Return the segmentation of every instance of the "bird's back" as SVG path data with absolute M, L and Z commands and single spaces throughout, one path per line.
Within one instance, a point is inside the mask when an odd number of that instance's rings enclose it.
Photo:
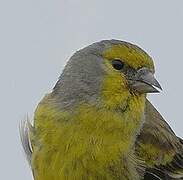
M 179 179 L 183 178 L 183 140 L 176 136 L 173 131 L 160 114 L 147 99 L 146 105 L 145 114 L 146 119 L 142 130 L 136 141 L 136 152 L 139 157 L 143 159 L 146 163 L 146 172 L 145 179 L 149 180 L 150 178 L 158 179 L 158 177 L 162 179 Z

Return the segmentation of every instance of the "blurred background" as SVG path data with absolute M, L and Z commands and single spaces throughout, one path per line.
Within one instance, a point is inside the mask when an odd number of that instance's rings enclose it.
M 1 121 L 0 132 L 0 157 L 1 161 L 0 166 L 1 171 L 0 175 L 0 179 L 9 180 L 15 179 L 19 180 L 23 179 L 32 180 L 31 172 L 22 152 L 19 136 L 18 128 L 19 122 L 28 114 L 31 118 L 37 104 L 44 95 L 52 89 L 66 62 L 73 52 L 96 41 L 104 39 L 117 39 L 129 41 L 138 45 L 144 49 L 154 58 L 156 66 L 156 76 L 163 86 L 164 91 L 160 94 L 150 95 L 149 98 L 166 119 L 178 136 L 183 137 L 182 107 L 183 93 L 183 86 L 182 82 L 183 70 L 183 48 L 182 44 L 183 40 L 183 0 L 178 0 L 174 1 L 160 0 L 147 1 L 147 0 L 134 1 L 130 0 L 115 0 L 111 1 L 101 0 L 8 0 L 0 2 L 0 108 Z

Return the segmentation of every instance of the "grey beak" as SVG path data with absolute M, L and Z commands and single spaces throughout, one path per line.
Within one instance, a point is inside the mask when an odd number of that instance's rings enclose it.
M 159 89 L 162 90 L 162 88 L 158 81 L 155 78 L 153 74 L 149 69 L 145 68 L 142 68 L 138 70 L 133 81 L 130 83 L 130 87 L 134 90 L 138 91 L 136 92 L 145 93 L 158 93 L 160 92 Z

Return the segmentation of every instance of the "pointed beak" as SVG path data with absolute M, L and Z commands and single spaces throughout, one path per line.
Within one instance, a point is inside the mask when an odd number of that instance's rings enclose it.
M 158 90 L 162 90 L 162 88 L 158 81 L 155 79 L 154 74 L 148 69 L 146 68 L 142 68 L 138 70 L 132 82 L 131 80 L 130 87 L 130 88 L 140 93 L 157 93 L 161 92 Z

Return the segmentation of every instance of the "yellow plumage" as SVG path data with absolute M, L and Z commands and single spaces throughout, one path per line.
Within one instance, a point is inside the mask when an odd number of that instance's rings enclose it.
M 161 124 L 156 122 L 156 117 L 147 108 L 149 107 L 146 98 L 146 94 L 150 92 L 157 92 L 156 87 L 161 88 L 159 84 L 154 77 L 154 67 L 152 59 L 148 54 L 138 47 L 129 43 L 115 40 L 99 42 L 79 51 L 70 59 L 56 85 L 51 93 L 45 96 L 38 106 L 35 112 L 33 128 L 29 129 L 29 134 L 27 128 L 23 129 L 22 134 L 22 142 L 30 162 L 35 180 L 137 180 L 149 178 L 148 172 L 157 173 L 150 170 L 158 166 L 164 166 L 172 162 L 177 152 L 174 147 L 166 150 L 161 147 L 161 143 L 165 141 L 161 139 L 161 133 L 156 137 L 157 133 L 146 129 L 155 128 L 159 131 L 169 135 L 169 139 L 164 143 L 168 143 L 170 138 L 177 140 L 173 133 L 166 133 L 170 130 L 168 125 L 167 127 L 162 119 Z M 157 139 L 159 143 L 153 142 Z M 162 130 L 165 125 L 164 132 Z M 160 171 L 164 172 L 160 167 Z
M 51 95 L 48 95 L 39 105 L 35 114 L 35 131 L 39 133 L 32 136 L 32 140 L 38 141 L 43 147 L 39 147 L 34 149 L 32 165 L 35 173 L 35 179 L 41 180 L 84 179 L 114 179 L 118 178 L 123 179 L 127 176 L 131 179 L 139 179 L 136 168 L 137 164 L 132 149 L 136 134 L 142 123 L 145 100 L 144 96 L 127 95 L 128 93 L 124 91 L 119 97 L 114 98 L 107 96 L 108 91 L 115 93 L 116 90 L 115 81 L 120 81 L 114 78 L 105 81 L 102 93 L 104 97 L 103 102 L 99 107 L 93 106 L 90 104 L 82 104 L 75 108 L 72 113 L 66 112 L 62 112 L 52 105 L 48 103 Z M 116 106 L 120 102 L 123 102 L 128 96 L 128 109 L 124 110 L 126 112 L 116 111 L 115 107 L 122 108 L 126 108 L 124 105 L 120 107 Z M 119 86 L 118 92 L 123 92 L 121 88 L 124 86 Z M 112 85 L 113 89 L 108 87 Z M 134 111 L 130 111 L 130 109 L 134 109 Z M 116 83 L 117 86 L 120 83 Z

